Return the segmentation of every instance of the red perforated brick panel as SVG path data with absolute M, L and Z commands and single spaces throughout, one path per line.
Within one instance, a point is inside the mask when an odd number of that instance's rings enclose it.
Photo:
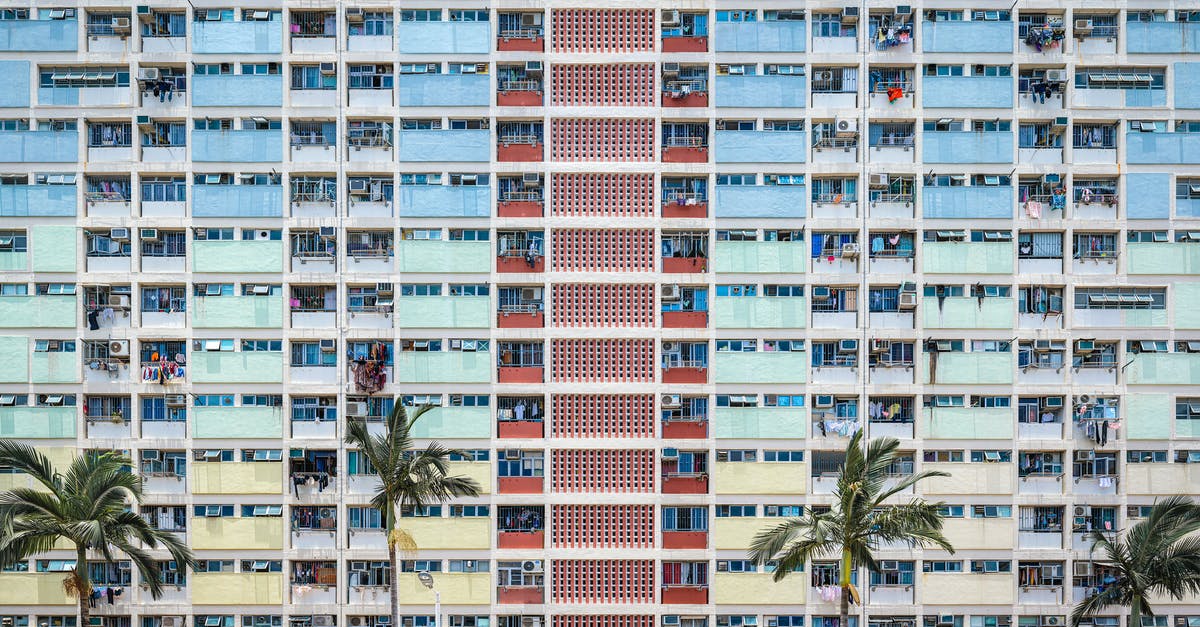
M 654 268 L 655 237 L 652 229 L 557 229 L 552 232 L 552 267 L 554 271 L 613 272 L 651 272 Z
M 647 394 L 625 395 L 567 394 L 551 396 L 552 437 L 574 437 L 579 438 L 602 437 L 628 437 L 645 438 L 654 437 L 654 396 Z
M 552 288 L 553 315 L 551 325 L 562 327 L 653 327 L 655 322 L 654 309 L 654 284 L 554 284 Z
M 552 339 L 552 353 L 553 357 L 552 380 L 556 382 L 654 382 L 654 372 L 653 339 Z
M 551 69 L 551 104 L 558 106 L 654 107 L 655 87 L 654 65 L 649 63 L 639 64 L 605 64 L 553 65 Z
M 552 603 L 652 603 L 654 599 L 654 562 L 650 560 L 568 560 L 553 561 L 553 585 L 551 599 Z
M 551 182 L 553 192 L 552 216 L 612 216 L 645 217 L 653 216 L 655 208 L 653 174 L 605 174 L 557 173 L 552 175 Z
M 551 160 L 556 161 L 585 162 L 603 161 L 616 162 L 649 162 L 654 160 L 654 121 L 650 119 L 592 119 L 558 118 L 551 121 L 552 137 Z
M 654 18 L 652 9 L 557 9 L 552 12 L 553 35 L 551 48 L 556 52 L 617 52 L 654 51 Z

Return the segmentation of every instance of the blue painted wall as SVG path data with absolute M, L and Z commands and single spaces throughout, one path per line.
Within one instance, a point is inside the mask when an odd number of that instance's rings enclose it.
M 1017 31 L 1012 22 L 976 21 L 944 21 L 938 22 L 920 21 L 920 31 L 917 35 L 922 42 L 922 52 L 934 52 L 972 53 L 980 52 L 1012 53 Z
M 191 90 L 193 106 L 261 106 L 280 107 L 283 102 L 283 75 L 197 75 L 192 77 Z
M 282 146 L 283 134 L 281 130 L 192 130 L 192 160 L 197 162 L 282 162 Z
M 0 217 L 74 217 L 77 211 L 76 185 L 2 185 L 0 189 Z
M 281 185 L 193 185 L 192 190 L 192 216 L 197 217 L 283 217 L 283 189 Z
M 726 186 L 718 185 L 715 189 L 715 200 L 714 215 L 718 218 L 805 218 L 807 213 L 808 191 L 807 186 L 796 185 L 792 186 L 767 185 L 755 186 Z
M 1170 203 L 1173 190 L 1171 180 L 1171 175 L 1167 173 L 1131 173 L 1126 176 L 1126 191 L 1124 197 L 1126 201 L 1126 210 L 1128 219 L 1168 219 L 1170 212 Z
M 716 52 L 802 52 L 806 50 L 807 35 L 806 22 L 800 21 L 774 21 L 770 22 L 716 22 L 714 30 L 714 44 Z
M 282 52 L 283 21 L 243 21 L 241 22 L 192 22 L 192 51 L 198 54 L 227 54 L 232 53 L 277 54 Z
M 78 146 L 79 136 L 77 131 L 0 131 L 0 162 L 29 162 L 72 163 L 78 161 Z
M 400 54 L 487 54 L 491 47 L 490 25 L 485 22 L 400 22 L 395 24 L 395 32 Z
M 923 218 L 983 218 L 1012 219 L 1015 210 L 1013 190 L 1011 186 L 924 187 L 920 190 Z
M 20 20 L 0 21 L 0 52 L 78 51 L 78 21 L 73 20 Z
M 1126 44 L 1128 53 L 1200 53 L 1200 23 L 1192 22 L 1126 22 Z
M 399 161 L 410 161 L 487 162 L 491 156 L 490 130 L 399 130 Z
M 785 163 L 805 163 L 809 134 L 805 132 L 747 131 L 716 131 L 713 137 L 715 162 L 720 163 L 774 162 Z
M 30 62 L 15 60 L 0 61 L 0 107 L 30 107 L 31 85 Z
M 437 106 L 441 107 L 460 106 L 489 106 L 490 80 L 489 75 L 435 74 L 402 74 L 399 78 L 399 106 L 408 107 Z
M 920 138 L 923 161 L 927 163 L 1011 163 L 1013 159 L 1013 135 L 1011 131 L 995 131 L 987 132 L 965 131 L 925 131 Z
M 1126 158 L 1128 164 L 1200 164 L 1200 133 L 1155 133 L 1134 132 L 1126 134 Z
M 1175 108 L 1200 109 L 1200 63 L 1196 62 L 1188 63 L 1180 62 L 1174 64 L 1174 80 L 1173 84 L 1174 94 L 1174 104 Z
M 491 196 L 490 186 L 403 185 L 396 188 L 400 217 L 486 217 L 490 216 Z
M 803 76 L 783 75 L 757 75 L 753 76 L 716 76 L 714 98 L 716 107 L 748 107 L 805 108 L 807 96 L 806 80 Z
M 957 108 L 1012 108 L 1014 101 L 1014 79 L 1010 77 L 966 76 L 929 76 L 922 78 L 922 104 L 926 107 Z

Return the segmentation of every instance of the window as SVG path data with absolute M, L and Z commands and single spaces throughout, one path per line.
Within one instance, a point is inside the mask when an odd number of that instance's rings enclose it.
M 1003 560 L 971 560 L 971 573 L 994 573 L 1011 572 L 1011 561 Z
M 751 560 L 718 560 L 716 564 L 717 572 L 744 573 L 748 573 L 757 572 L 757 567 Z
M 362 11 L 363 21 L 356 23 L 352 22 L 348 23 L 348 31 L 350 36 L 390 36 L 393 31 L 393 14 L 391 10 Z
M 765 462 L 804 462 L 804 452 L 797 450 L 764 450 L 763 457 Z
M 544 458 L 542 453 L 536 451 L 502 450 L 498 452 L 498 477 L 544 477 Z
M 972 518 L 1012 518 L 1011 506 L 1005 505 L 976 505 L 972 507 Z
M 879 570 L 870 570 L 870 586 L 911 586 L 914 582 L 914 562 L 906 561 L 879 560 Z
M 923 462 L 963 462 L 963 451 L 957 450 L 926 450 L 923 455 Z
M 675 562 L 663 561 L 662 566 L 662 586 L 667 587 L 708 587 L 708 562 Z
M 962 561 L 924 561 L 922 567 L 922 571 L 928 573 L 963 572 L 963 565 Z
M 729 517 L 756 517 L 757 505 L 716 505 L 716 515 L 718 518 Z
M 745 450 L 717 450 L 717 462 L 753 462 L 757 461 L 757 451 L 753 449 Z
M 1165 288 L 1147 288 L 1125 287 L 1116 288 L 1077 287 L 1074 292 L 1074 304 L 1077 309 L 1165 309 Z

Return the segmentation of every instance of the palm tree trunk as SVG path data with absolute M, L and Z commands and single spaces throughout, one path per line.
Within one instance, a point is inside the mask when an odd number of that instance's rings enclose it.
M 387 512 L 387 542 L 390 572 L 390 584 L 389 589 L 391 605 L 392 625 L 397 627 L 401 625 L 398 588 L 400 575 L 397 554 L 398 548 L 396 540 L 396 530 L 397 522 L 394 501 L 389 501 L 389 506 Z
M 838 627 L 850 627 L 848 620 L 849 616 L 850 588 L 852 583 L 851 570 L 851 566 L 852 560 L 849 552 L 843 548 L 840 571 L 840 579 L 841 595 Z
M 75 585 L 77 590 L 79 613 L 79 627 L 88 627 L 90 618 L 91 587 L 85 548 L 77 546 L 77 555 L 76 566 L 72 575 L 75 579 Z

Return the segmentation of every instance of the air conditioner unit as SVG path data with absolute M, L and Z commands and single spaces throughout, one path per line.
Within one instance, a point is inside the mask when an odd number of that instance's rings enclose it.
M 680 395 L 663 395 L 661 398 L 661 408 L 677 408 L 682 406 L 682 399 Z
M 526 560 L 522 562 L 522 571 L 526 573 L 540 573 L 544 572 L 543 561 L 541 560 Z
M 138 126 L 143 128 L 148 127 L 152 125 L 152 121 L 150 116 L 146 115 L 140 115 L 136 117 L 136 122 Z
M 1085 451 L 1075 451 L 1075 461 L 1091 461 L 1095 459 L 1095 451 L 1087 450 Z
M 526 187 L 534 187 L 539 185 L 541 181 L 540 174 L 536 173 L 523 173 L 521 177 L 522 185 Z
M 155 241 L 159 239 L 159 234 L 157 229 L 151 228 L 144 228 L 139 230 L 139 236 L 141 240 L 148 240 Z
M 912 15 L 912 9 L 911 5 L 897 5 L 895 12 L 896 15 Z
M 1090 353 L 1095 351 L 1095 344 L 1094 340 L 1077 340 L 1075 343 L 1075 352 L 1082 354 Z
M 860 248 L 858 243 L 844 243 L 841 248 L 841 257 L 849 259 L 857 258 L 860 253 Z
M 271 231 L 263 229 L 255 230 L 254 237 L 255 240 L 260 241 L 270 240 L 271 236 Z
M 1038 352 L 1047 352 L 1051 350 L 1052 344 L 1050 340 L 1034 340 L 1034 350 Z
M 527 61 L 525 64 L 525 72 L 532 74 L 540 74 L 543 70 L 543 65 L 542 61 Z
M 1052 123 L 1052 127 L 1058 129 L 1066 129 L 1069 125 L 1069 117 L 1055 117 Z
M 1064 624 L 1063 622 L 1063 618 L 1059 616 L 1044 616 L 1042 623 L 1045 627 L 1060 627 Z
M 523 301 L 537 301 L 541 299 L 542 295 L 542 288 L 536 287 L 522 287 L 520 295 Z
M 954 625 L 954 615 L 939 615 L 937 621 L 939 625 Z
M 848 339 L 844 340 L 839 340 L 837 349 L 839 353 L 856 353 L 858 349 L 858 340 L 854 339 Z
M 394 293 L 394 284 L 389 282 L 381 282 L 376 284 L 376 291 L 378 295 L 390 295 Z
M 359 401 L 346 403 L 346 415 L 352 417 L 359 417 L 366 416 L 368 412 L 367 403 Z
M 543 25 L 543 14 L 539 13 L 522 13 L 521 18 L 521 27 L 539 27 Z
M 1045 71 L 1045 81 L 1052 83 L 1065 83 L 1069 77 L 1066 69 L 1049 69 Z
M 1064 403 L 1063 397 L 1059 396 L 1051 396 L 1043 399 L 1043 408 L 1052 409 L 1062 408 Z
M 813 403 L 815 408 L 830 408 L 834 406 L 835 402 L 833 395 L 815 395 Z
M 1093 574 L 1092 563 L 1087 561 L 1079 560 L 1074 561 L 1074 576 L 1079 577 L 1089 577 Z
M 107 302 L 109 307 L 125 309 L 130 308 L 130 295 L 115 294 L 108 297 Z
M 360 7 L 352 7 L 346 9 L 346 18 L 348 22 L 360 22 L 364 21 L 364 9 Z
M 662 349 L 664 353 L 673 353 L 679 351 L 679 343 L 677 342 L 668 341 L 662 343 Z
M 131 22 L 129 17 L 113 17 L 111 21 L 111 28 L 114 34 L 126 34 L 130 32 L 131 28 Z
M 890 351 L 891 343 L 889 340 L 875 339 L 870 340 L 869 349 L 871 353 L 884 353 Z
M 353 194 L 363 194 L 368 193 L 369 189 L 368 180 L 364 178 L 352 178 L 349 182 L 349 191 Z
M 743 75 L 745 72 L 745 67 L 741 65 L 734 65 L 728 67 L 728 74 L 733 75 Z
M 680 624 L 680 617 L 677 615 L 664 615 L 662 618 L 662 625 L 667 626 L 676 626 Z
M 662 73 L 666 76 L 674 76 L 679 74 L 681 70 L 679 63 L 669 62 L 671 63 L 662 63 Z
M 678 449 L 672 448 L 662 448 L 661 458 L 665 460 L 666 459 L 677 459 L 679 455 Z
M 661 300 L 666 301 L 673 301 L 681 299 L 681 293 L 680 286 L 676 284 L 665 284 L 661 286 Z
M 543 622 L 542 617 L 538 616 L 524 616 L 521 620 L 521 627 L 543 627 Z
M 130 230 L 127 228 L 112 228 L 109 233 L 109 238 L 113 240 L 122 241 L 126 241 L 130 239 Z
M 680 14 L 678 10 L 664 10 L 662 13 L 662 26 L 676 26 L 680 24 Z
M 841 14 L 841 22 L 857 22 L 859 17 L 859 8 L 850 6 L 848 7 L 844 7 Z
M 1079 404 L 1086 404 L 1090 403 L 1092 399 L 1090 395 L 1086 394 L 1082 394 L 1075 397 L 1076 403 Z
M 349 618 L 349 623 L 350 627 L 366 627 L 367 623 L 364 618 L 360 616 L 353 616 Z
M 898 560 L 882 560 L 879 562 L 880 570 L 883 571 L 893 571 L 898 570 Z
M 327 239 L 333 239 L 336 235 L 336 227 L 319 227 L 319 237 Z
M 322 62 L 319 66 L 319 70 L 320 74 L 327 76 L 331 76 L 336 75 L 336 70 L 337 64 L 333 62 Z
M 336 339 L 320 339 L 319 342 L 319 350 L 322 352 L 336 352 Z
M 311 621 L 312 627 L 334 627 L 335 623 L 335 617 L 331 615 L 313 615 Z
M 1090 33 L 1093 29 L 1093 23 L 1091 19 L 1077 19 L 1074 23 L 1074 31 L 1078 33 Z
M 842 137 L 857 136 L 859 132 L 859 120 L 852 118 L 843 118 L 835 120 L 835 131 L 836 135 Z
M 889 184 L 889 174 L 870 174 L 868 178 L 869 186 L 874 187 L 887 187 Z
M 181 394 L 165 395 L 165 404 L 169 407 L 182 407 L 186 405 L 186 396 Z
M 811 295 L 814 300 L 825 300 L 831 298 L 831 288 L 827 286 L 813 286 L 811 289 Z
M 115 340 L 108 343 L 108 351 L 110 357 L 129 357 L 130 353 L 130 343 L 126 340 Z
M 1061 182 L 1061 175 L 1057 174 L 1045 174 L 1042 178 L 1043 183 L 1050 184 L 1057 184 Z
M 915 309 L 917 305 L 917 294 L 914 292 L 903 292 L 899 294 L 898 301 L 898 309 L 905 310 Z

